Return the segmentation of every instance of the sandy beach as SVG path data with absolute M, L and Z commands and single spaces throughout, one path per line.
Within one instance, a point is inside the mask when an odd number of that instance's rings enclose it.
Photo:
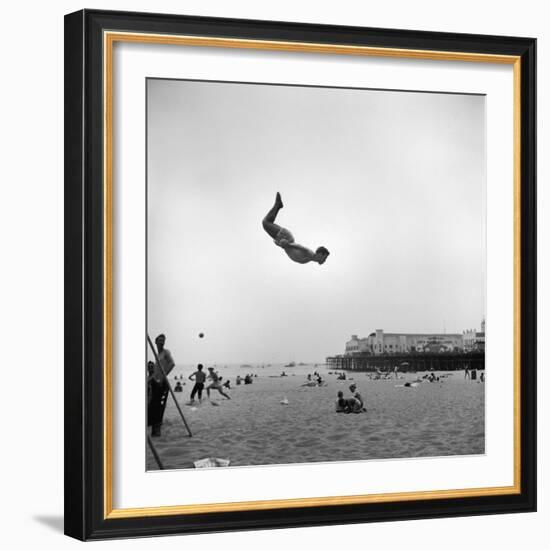
M 424 382 L 413 388 L 395 387 L 424 374 L 406 374 L 400 380 L 370 380 L 365 373 L 349 373 L 366 402 L 367 412 L 362 414 L 335 414 L 336 391 L 342 390 L 347 395 L 350 381 L 336 381 L 336 375 L 320 371 L 328 384 L 323 387 L 300 387 L 306 380 L 306 374 L 292 374 L 288 368 L 288 377 L 275 377 L 257 370 L 258 376 L 251 385 L 235 386 L 232 378 L 231 400 L 227 400 L 214 390 L 211 395 L 212 404 L 204 397 L 201 405 L 187 406 L 192 385 L 188 380 L 182 393 L 176 394 L 193 433 L 193 438 L 187 437 L 173 401 L 169 399 L 165 415 L 162 436 L 153 440 L 166 469 L 189 468 L 197 460 L 209 457 L 229 459 L 232 466 L 358 460 L 407 457 L 484 454 L 484 383 L 464 379 L 463 371 L 451 373 L 439 383 Z M 147 465 L 148 470 L 159 469 L 148 450 Z M 280 404 L 286 397 L 288 405 Z

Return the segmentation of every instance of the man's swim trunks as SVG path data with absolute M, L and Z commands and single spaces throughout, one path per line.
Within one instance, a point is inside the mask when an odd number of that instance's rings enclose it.
M 291 232 L 287 229 L 283 227 L 281 227 L 276 236 L 275 241 L 276 242 L 280 242 L 281 240 L 285 240 L 289 242 L 290 243 L 294 243 L 294 238 Z

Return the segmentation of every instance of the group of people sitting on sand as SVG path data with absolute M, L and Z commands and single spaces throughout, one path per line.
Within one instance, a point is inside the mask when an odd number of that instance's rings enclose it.
M 399 376 L 398 371 L 396 366 L 392 374 L 390 371 L 381 371 L 378 367 L 374 373 L 369 373 L 368 372 L 367 377 L 372 380 L 387 380 L 393 378 L 393 377 L 398 378 Z
M 302 384 L 303 387 L 314 387 L 326 385 L 323 379 L 320 374 L 316 371 L 312 374 L 308 374 L 306 383 Z
M 239 375 L 237 375 L 236 380 L 236 385 L 240 385 L 243 383 L 246 385 L 254 383 L 253 382 L 253 375 L 247 373 L 243 378 Z M 255 376 L 257 377 L 257 375 L 254 375 Z
M 336 408 L 336 413 L 344 413 L 348 414 L 352 413 L 356 414 L 366 412 L 366 409 L 364 405 L 364 401 L 361 395 L 357 390 L 356 384 L 352 384 L 348 387 L 351 393 L 351 397 L 344 397 L 344 393 L 342 391 L 338 391 L 337 395 Z
M 423 376 L 422 379 L 423 379 L 431 383 L 438 382 L 440 381 L 440 377 L 435 374 L 434 372 L 430 372 L 430 373 Z

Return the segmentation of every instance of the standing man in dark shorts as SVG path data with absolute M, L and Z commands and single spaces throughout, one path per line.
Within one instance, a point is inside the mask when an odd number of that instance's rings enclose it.
M 194 398 L 197 393 L 199 401 L 200 403 L 202 400 L 202 392 L 204 388 L 204 384 L 206 379 L 206 375 L 203 371 L 203 365 L 198 363 L 197 370 L 189 376 L 189 380 L 194 380 L 195 382 L 194 386 L 191 393 L 190 398 L 191 403 L 194 403 Z
M 150 392 L 148 402 L 148 426 L 152 427 L 151 435 L 158 438 L 161 434 L 161 429 L 168 393 L 168 382 L 162 372 L 158 364 L 150 362 L 149 367 L 148 387 Z M 166 376 L 171 372 L 175 365 L 171 352 L 164 347 L 166 340 L 165 334 L 161 334 L 156 337 L 155 342 L 158 351 L 157 354 L 159 362 Z

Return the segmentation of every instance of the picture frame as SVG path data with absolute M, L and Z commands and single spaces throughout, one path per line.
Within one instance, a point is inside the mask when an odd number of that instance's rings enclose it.
M 65 16 L 65 534 L 83 540 L 276 528 L 536 511 L 536 39 L 351 27 L 142 13 L 84 10 Z M 213 48 L 223 57 L 224 51 L 283 52 L 287 55 L 306 55 L 429 61 L 511 66 L 513 74 L 513 129 L 513 210 L 506 214 L 513 223 L 513 294 L 501 297 L 513 307 L 513 413 L 513 483 L 503 486 L 476 488 L 469 487 L 350 495 L 336 495 L 198 504 L 156 505 L 118 509 L 113 503 L 117 478 L 112 469 L 116 432 L 113 428 L 114 322 L 116 295 L 112 269 L 120 253 L 113 245 L 116 203 L 113 180 L 117 159 L 113 135 L 114 113 L 113 86 L 119 70 L 113 63 L 113 48 L 119 43 L 135 43 L 144 48 L 156 44 Z

